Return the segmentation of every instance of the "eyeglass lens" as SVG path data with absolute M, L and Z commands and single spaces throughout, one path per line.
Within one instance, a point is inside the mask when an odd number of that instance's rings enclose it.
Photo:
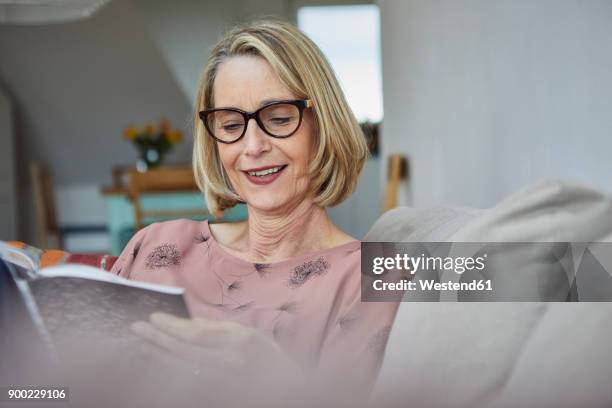
M 265 131 L 272 135 L 279 137 L 284 137 L 289 135 L 295 131 L 299 125 L 300 119 L 300 112 L 297 106 L 290 104 L 275 104 L 264 108 L 259 113 L 259 119 Z M 207 127 L 217 139 L 230 142 L 237 139 L 242 135 L 245 125 L 245 117 L 241 113 L 230 110 L 219 110 L 213 112 L 207 116 Z

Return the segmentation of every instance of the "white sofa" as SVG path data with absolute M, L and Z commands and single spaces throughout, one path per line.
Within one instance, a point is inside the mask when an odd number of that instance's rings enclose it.
M 572 303 L 514 302 L 452 303 L 416 302 L 409 299 L 401 304 L 390 338 L 378 381 L 371 398 L 371 406 L 406 407 L 612 407 L 612 303 Z M 488 210 L 477 210 L 442 208 L 432 209 L 398 208 L 383 215 L 365 237 L 364 241 L 423 242 L 449 241 L 454 242 L 545 242 L 560 241 L 573 242 L 612 241 L 612 201 L 603 194 L 584 186 L 551 180 L 520 191 Z

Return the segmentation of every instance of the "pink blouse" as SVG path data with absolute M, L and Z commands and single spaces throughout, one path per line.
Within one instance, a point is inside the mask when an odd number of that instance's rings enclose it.
M 207 221 L 199 222 L 185 219 L 153 224 L 137 232 L 124 249 L 111 271 L 128 279 L 171 285 L 185 288 L 185 298 L 191 316 L 230 320 L 256 328 L 273 339 L 306 369 L 315 368 L 350 374 L 360 386 L 370 387 L 377 374 L 397 307 L 395 303 L 373 303 L 361 302 L 360 279 L 360 242 L 356 241 L 274 263 L 252 263 L 228 253 L 213 237 Z

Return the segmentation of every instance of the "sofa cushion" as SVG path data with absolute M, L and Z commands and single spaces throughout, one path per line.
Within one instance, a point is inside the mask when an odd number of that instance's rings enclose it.
M 538 183 L 518 191 L 491 208 L 485 211 L 458 230 L 448 240 L 457 242 L 579 242 L 612 241 L 612 200 L 604 194 L 586 185 L 556 180 Z
M 380 242 L 441 242 L 445 241 L 467 223 L 475 219 L 484 210 L 464 208 L 440 208 L 422 209 L 406 207 L 399 207 L 386 212 L 380 217 L 365 236 L 363 241 Z
M 612 407 L 612 391 L 609 386 L 612 379 L 612 360 L 609 351 L 612 334 L 612 303 L 592 303 L 558 303 L 550 305 L 533 331 L 514 365 L 512 372 L 501 394 L 490 404 L 490 408 L 541 407 Z

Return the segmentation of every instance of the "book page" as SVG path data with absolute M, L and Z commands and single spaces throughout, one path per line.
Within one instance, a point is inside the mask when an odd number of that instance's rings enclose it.
M 163 285 L 137 281 L 129 280 L 118 276 L 106 271 L 86 265 L 76 264 L 65 264 L 63 265 L 50 267 L 42 269 L 37 274 L 39 278 L 66 277 L 79 278 L 111 283 L 149 290 L 162 293 L 173 294 L 179 295 L 184 293 L 184 289 L 182 288 Z

